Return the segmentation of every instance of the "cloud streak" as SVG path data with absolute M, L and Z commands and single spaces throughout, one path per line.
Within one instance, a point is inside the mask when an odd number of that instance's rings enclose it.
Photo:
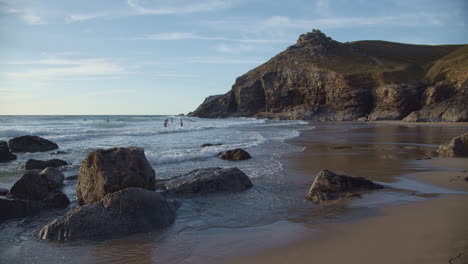
M 8 14 L 12 14 L 15 15 L 25 23 L 29 25 L 38 25 L 45 24 L 45 22 L 42 17 L 39 16 L 35 11 L 30 8 L 26 8 L 21 5 L 20 2 L 16 1 L 12 1 L 0 0 L 0 12 Z
M 230 7 L 231 5 L 230 1 L 215 0 L 207 1 L 187 1 L 187 3 L 183 5 L 177 5 L 179 6 L 171 5 L 163 6 L 158 8 L 152 7 L 146 7 L 141 4 L 139 0 L 127 0 L 128 5 L 138 14 L 145 15 L 159 15 L 182 14 L 188 14 L 202 12 L 207 12 L 220 10 L 225 9 Z

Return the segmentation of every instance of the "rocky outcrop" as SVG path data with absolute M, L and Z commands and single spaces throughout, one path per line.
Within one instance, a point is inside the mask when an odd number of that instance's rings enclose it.
M 138 188 L 128 188 L 120 191 L 108 194 L 98 203 L 94 203 L 79 207 L 71 211 L 64 216 L 53 221 L 46 225 L 39 231 L 38 236 L 43 239 L 64 242 L 82 239 L 93 239 L 106 237 L 127 235 L 132 233 L 143 232 L 165 227 L 173 223 L 175 219 L 176 204 L 168 200 L 158 193 L 144 189 Z
M 373 182 L 361 177 L 354 177 L 336 174 L 328 170 L 323 170 L 318 174 L 313 183 L 307 195 L 307 199 L 312 201 L 316 203 L 320 203 L 326 201 L 335 200 L 343 198 L 350 197 L 354 196 L 360 192 L 370 190 L 380 189 L 384 188 L 382 185 L 374 183 Z
M 155 190 L 155 172 L 150 165 L 144 153 L 144 149 L 131 147 L 129 148 L 113 148 L 104 150 L 100 149 L 90 152 L 85 158 L 80 168 L 77 185 L 77 198 L 80 205 L 98 202 L 102 200 L 105 195 L 131 187 L 138 187 L 150 190 Z
M 403 119 L 404 121 L 411 122 L 468 122 L 468 109 L 467 105 L 468 99 L 468 91 L 463 91 L 448 99 L 441 102 L 428 105 L 417 111 L 413 112 Z
M 12 152 L 41 152 L 53 150 L 59 148 L 57 144 L 46 139 L 37 136 L 33 136 L 25 135 L 27 136 L 16 137 L 10 140 L 9 141 L 9 147 Z
M 207 168 L 194 170 L 182 175 L 177 176 L 169 180 L 163 180 L 158 182 L 158 188 L 165 190 L 165 193 L 169 195 L 180 196 L 189 196 L 202 194 L 226 192 L 236 192 L 245 190 L 253 186 L 247 175 L 237 168 L 216 168 Z
M 30 171 L 25 174 L 12 186 L 7 195 L 7 198 L 0 198 L 0 211 L 2 212 L 0 220 L 4 220 L 32 215 L 46 209 L 63 208 L 67 207 L 70 203 L 68 197 L 59 190 L 56 182 L 49 181 L 50 172 L 38 173 L 34 171 Z
M 11 153 L 9 148 L 7 142 L 3 141 L 0 141 L 0 163 L 4 163 L 9 161 L 17 159 L 16 155 L 15 155 Z
M 318 30 L 314 30 L 309 33 L 301 35 L 297 42 L 265 63 L 237 78 L 231 90 L 225 94 L 209 97 L 193 112 L 189 116 L 212 118 L 235 117 L 239 116 L 281 119 L 337 120 L 354 120 L 370 114 L 376 119 L 400 119 L 424 106 L 444 102 L 468 87 L 468 76 L 464 72 L 468 71 L 468 66 L 461 64 L 456 67 L 446 66 L 456 57 L 462 61 L 468 52 L 466 45 L 441 46 L 423 46 L 377 41 L 362 41 L 342 43 L 333 40 Z M 447 61 L 441 64 L 442 59 Z
M 247 151 L 238 148 L 238 149 L 229 150 L 218 153 L 218 155 L 217 156 L 225 160 L 237 161 L 250 159 L 251 157 L 251 156 Z
M 30 159 L 22 166 L 27 170 L 42 170 L 49 167 L 54 168 L 60 167 L 68 165 L 69 164 L 65 161 L 59 159 L 43 160 Z
M 440 145 L 438 149 L 438 153 L 442 156 L 450 157 L 461 156 L 468 156 L 468 132 L 462 135 L 455 138 L 450 141 L 450 142 Z

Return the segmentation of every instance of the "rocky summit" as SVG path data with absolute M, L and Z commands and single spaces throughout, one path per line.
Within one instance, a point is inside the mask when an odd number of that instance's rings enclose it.
M 455 122 L 468 121 L 468 111 L 466 105 L 468 101 L 468 45 L 443 45 L 437 46 L 404 44 L 381 41 L 359 41 L 342 43 L 334 40 L 317 29 L 309 33 L 301 35 L 295 44 L 291 46 L 265 63 L 237 78 L 231 90 L 223 95 L 209 96 L 190 116 L 213 118 L 241 116 L 280 119 L 337 120 L 353 120 L 370 115 L 373 120 L 403 120 L 416 122 L 439 121 Z

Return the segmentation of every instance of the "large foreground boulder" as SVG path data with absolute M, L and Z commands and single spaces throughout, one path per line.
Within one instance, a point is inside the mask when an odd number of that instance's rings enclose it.
M 66 161 L 58 159 L 44 160 L 29 159 L 24 165 L 23 167 L 27 170 L 33 170 L 37 169 L 38 170 L 42 170 L 46 168 L 51 167 L 55 168 L 65 166 L 69 164 Z
M 52 150 L 59 148 L 57 144 L 46 139 L 36 136 L 31 136 L 27 135 L 23 136 L 12 138 L 14 139 L 9 140 L 9 145 L 12 152 L 40 152 Z
M 325 201 L 335 200 L 343 198 L 354 196 L 357 192 L 369 190 L 380 189 L 385 188 L 381 185 L 373 182 L 361 177 L 354 177 L 336 174 L 328 170 L 322 170 L 317 176 L 314 181 L 307 195 L 307 199 L 312 201 L 318 203 Z
M 77 198 L 80 205 L 98 202 L 107 194 L 122 190 L 129 187 L 138 187 L 150 190 L 155 190 L 155 172 L 150 165 L 144 153 L 143 149 L 134 147 L 126 148 L 117 147 L 105 150 L 98 149 L 91 152 L 86 156 L 80 168 L 79 173 L 76 190 L 77 190 Z
M 106 195 L 99 203 L 88 204 L 77 208 L 69 212 L 63 217 L 56 219 L 45 226 L 39 231 L 38 236 L 43 239 L 65 242 L 80 239 L 93 239 L 148 231 L 153 229 L 166 227 L 174 222 L 175 218 L 176 204 L 168 200 L 158 193 L 140 188 L 129 188 Z
M 4 163 L 9 161 L 17 159 L 16 155 L 15 155 L 11 153 L 9 148 L 7 142 L 3 141 L 0 141 L 0 163 Z
M 468 132 L 466 132 L 466 133 L 451 140 L 450 142 L 440 145 L 438 149 L 438 153 L 442 156 L 450 157 L 459 156 L 468 156 Z
M 238 149 L 229 150 L 218 153 L 218 157 L 219 157 L 225 160 L 237 161 L 250 159 L 251 157 L 251 155 L 249 153 L 242 149 L 238 148 Z
M 166 194 L 178 196 L 189 196 L 198 194 L 202 194 L 224 192 L 236 192 L 245 190 L 253 186 L 247 175 L 237 168 L 220 168 L 216 167 L 214 168 L 197 169 L 184 174 L 180 175 L 166 181 L 160 181 L 158 184 L 160 188 L 166 191 Z

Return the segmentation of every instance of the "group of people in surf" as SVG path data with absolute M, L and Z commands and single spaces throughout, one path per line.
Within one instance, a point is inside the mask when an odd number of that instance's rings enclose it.
M 169 127 L 169 121 L 170 120 L 166 119 L 164 121 L 164 127 Z M 180 119 L 180 126 L 183 127 L 183 121 L 184 120 Z M 171 117 L 171 123 L 173 123 L 173 119 Z

